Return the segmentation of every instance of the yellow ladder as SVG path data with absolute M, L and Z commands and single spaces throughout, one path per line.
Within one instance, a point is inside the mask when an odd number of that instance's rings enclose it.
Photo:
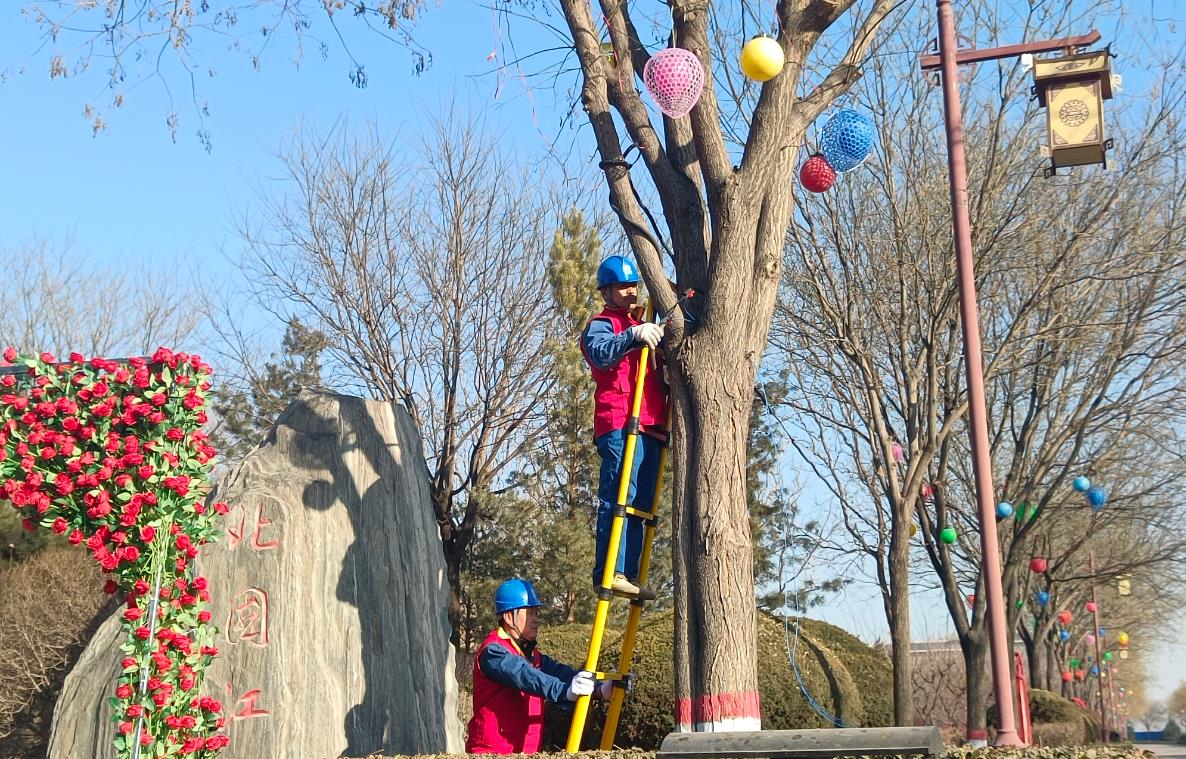
M 651 511 L 640 511 L 627 504 L 633 461 L 639 433 L 639 421 L 644 384 L 650 357 L 650 349 L 644 345 L 642 349 L 632 398 L 631 415 L 626 426 L 626 436 L 615 509 L 596 609 L 593 629 L 584 669 L 594 672 L 598 681 L 610 680 L 615 682 L 600 743 L 601 751 L 612 748 L 625 693 L 624 682 L 629 673 L 642 609 L 647 602 L 636 599 L 632 600 L 618 665 L 616 672 L 601 672 L 596 670 L 601 650 L 612 597 L 611 587 L 616 569 L 616 561 L 609 557 L 617 557 L 626 516 L 641 517 L 646 525 L 636 584 L 645 587 L 648 576 L 663 472 L 667 462 L 667 445 L 661 446 Z M 576 702 L 565 750 L 572 753 L 579 751 L 591 698 L 583 695 Z

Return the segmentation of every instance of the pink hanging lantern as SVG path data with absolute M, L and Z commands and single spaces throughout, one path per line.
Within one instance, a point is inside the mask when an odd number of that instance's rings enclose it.
M 891 449 L 893 460 L 896 462 L 902 462 L 905 457 L 903 448 L 899 443 L 894 443 Z
M 1094 645 L 1095 641 L 1095 636 L 1089 632 L 1088 634 L 1084 635 L 1083 640 L 1084 644 L 1088 646 Z
M 1087 612 L 1091 613 L 1095 613 L 1098 609 L 1096 602 L 1090 601 L 1085 604 L 1085 608 Z
M 645 86 L 663 114 L 671 118 L 681 118 L 692 109 L 700 97 L 705 81 L 704 70 L 697 56 L 690 51 L 680 48 L 667 48 L 656 53 L 645 64 L 643 74 Z

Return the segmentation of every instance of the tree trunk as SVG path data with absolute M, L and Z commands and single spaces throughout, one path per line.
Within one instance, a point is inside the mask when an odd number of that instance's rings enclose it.
M 966 641 L 962 641 L 964 654 L 967 683 L 966 701 L 967 707 L 967 729 L 966 734 L 969 740 L 987 740 L 987 699 L 990 686 L 988 675 L 988 640 L 986 632 L 982 634 L 969 636 Z
M 751 540 L 745 488 L 746 452 L 750 407 L 754 396 L 755 363 L 729 353 L 733 345 L 704 341 L 685 354 L 685 365 L 673 381 L 675 447 L 684 453 L 673 461 L 673 566 L 675 586 L 675 639 L 676 729 L 683 732 L 700 731 L 760 730 L 761 722 L 757 685 L 756 622 Z M 742 334 L 744 320 L 734 328 Z
M 451 550 L 453 542 L 447 541 L 443 544 L 446 567 L 446 573 L 450 590 L 450 596 L 448 610 L 448 618 L 451 630 L 450 635 L 450 641 L 459 651 L 461 647 L 460 631 L 462 626 L 461 566 L 464 556 L 464 551 Z
M 901 726 L 913 726 L 915 717 L 913 700 L 910 615 L 909 602 L 909 534 L 910 516 L 908 512 L 904 515 L 896 515 L 891 533 L 889 578 L 892 613 L 889 618 L 892 653 L 894 712 L 895 724 Z

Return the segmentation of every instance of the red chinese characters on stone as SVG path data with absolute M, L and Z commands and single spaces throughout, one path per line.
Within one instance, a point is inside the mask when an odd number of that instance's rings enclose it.
M 266 647 L 269 642 L 268 607 L 268 594 L 260 588 L 251 587 L 239 593 L 235 598 L 225 627 L 227 640 L 230 644 L 247 643 L 260 648 Z
M 234 705 L 228 716 L 228 722 L 234 722 L 253 718 L 270 716 L 270 712 L 256 706 L 263 693 L 259 688 L 246 691 L 237 699 L 233 699 L 233 686 L 229 681 L 226 685 L 227 701 L 234 701 Z
M 256 507 L 250 537 L 248 544 L 251 549 L 256 551 L 273 550 L 280 546 L 280 538 L 262 534 L 269 528 L 276 529 L 273 521 L 264 516 L 264 502 L 260 501 Z M 238 521 L 233 521 L 227 528 L 230 550 L 234 549 L 243 541 L 247 534 L 248 520 L 246 510 L 241 506 L 236 509 L 238 513 Z M 233 519 L 233 516 L 227 518 Z

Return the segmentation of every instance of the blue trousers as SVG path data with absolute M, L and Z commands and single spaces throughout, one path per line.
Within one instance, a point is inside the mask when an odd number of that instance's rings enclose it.
M 601 461 L 598 494 L 599 500 L 593 582 L 599 586 L 602 580 L 616 503 L 625 445 L 625 434 L 620 429 L 600 435 L 595 442 Z M 635 446 L 627 504 L 644 511 L 651 511 L 658 472 L 661 443 L 647 434 L 638 434 Z M 633 580 L 638 574 L 645 528 L 643 520 L 628 515 L 624 522 L 615 569 Z

